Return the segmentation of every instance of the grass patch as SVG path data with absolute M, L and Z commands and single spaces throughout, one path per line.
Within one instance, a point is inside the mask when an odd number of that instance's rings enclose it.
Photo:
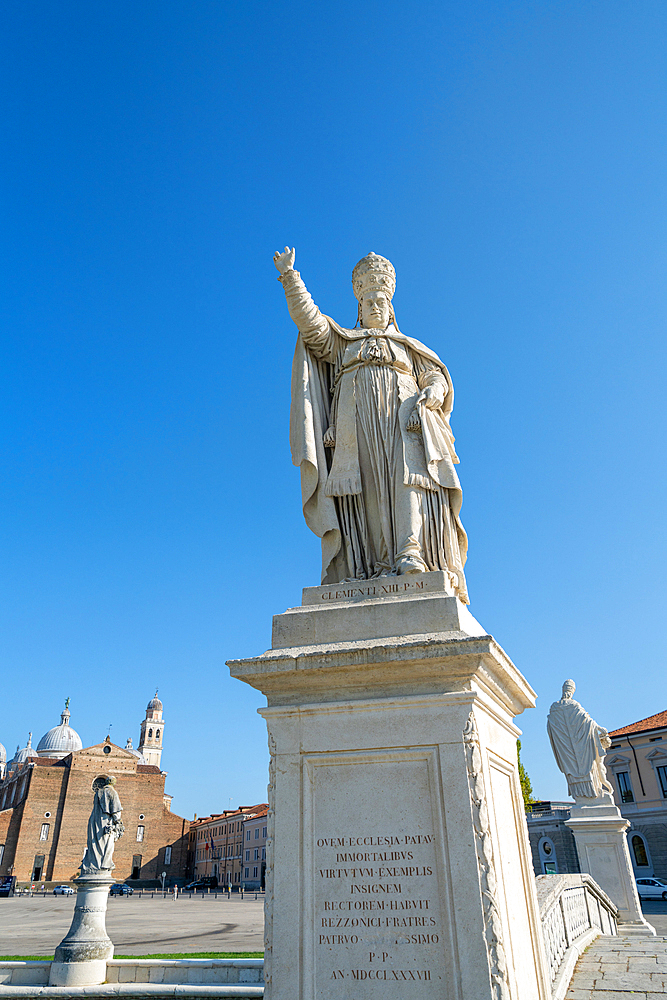
M 9 956 L 0 956 L 0 962 L 21 961 L 53 961 L 55 956 L 39 956 L 11 955 Z
M 264 958 L 264 952 L 225 952 L 221 953 L 209 952 L 201 952 L 197 953 L 154 954 L 144 955 L 126 955 L 116 954 L 113 958 L 124 959 L 166 959 L 171 960 L 194 959 L 207 959 Z
M 194 959 L 223 959 L 246 958 L 264 958 L 264 952 L 225 952 L 221 953 L 207 952 L 194 953 L 155 954 L 141 955 L 114 955 L 114 958 L 123 959 L 164 959 L 171 960 Z M 0 956 L 0 962 L 19 961 L 53 961 L 55 956 L 36 956 L 14 955 L 12 956 Z

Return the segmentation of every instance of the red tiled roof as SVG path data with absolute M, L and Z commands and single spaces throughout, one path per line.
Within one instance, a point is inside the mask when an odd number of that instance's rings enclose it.
M 661 712 L 629 725 L 618 729 L 609 733 L 610 737 L 618 737 L 627 734 L 637 733 L 667 727 L 667 709 Z
M 155 765 L 137 764 L 137 773 L 152 774 L 157 774 L 161 773 L 161 769 Z
M 218 822 L 236 819 L 251 818 L 262 814 L 268 811 L 268 804 L 261 803 L 255 806 L 242 806 L 235 810 L 227 810 L 219 814 L 214 813 L 209 816 L 198 818 L 191 823 L 191 827 L 213 822 Z
M 265 817 L 268 813 L 268 805 L 267 805 L 250 814 L 248 817 L 250 819 L 255 819 Z

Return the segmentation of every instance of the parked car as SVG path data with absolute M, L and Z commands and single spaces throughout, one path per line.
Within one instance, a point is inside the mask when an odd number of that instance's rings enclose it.
M 109 894 L 113 896 L 120 896 L 129 895 L 133 894 L 134 889 L 125 884 L 117 884 L 111 886 Z
M 17 876 L 7 876 L 0 881 L 0 896 L 6 897 L 13 896 L 15 892 L 15 885 L 17 880 Z
M 218 885 L 218 880 L 216 876 L 204 876 L 199 879 L 184 886 L 182 891 L 197 891 L 205 889 L 216 889 Z
M 53 892 L 54 895 L 71 895 L 75 893 L 75 890 L 71 886 L 65 885 L 62 885 L 54 887 Z
M 653 877 L 651 878 L 641 878 L 636 880 L 638 894 L 640 898 L 661 898 L 667 901 L 667 881 Z

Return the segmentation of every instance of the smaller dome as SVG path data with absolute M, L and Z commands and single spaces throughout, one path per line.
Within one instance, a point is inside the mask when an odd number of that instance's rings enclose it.
M 133 748 L 132 737 L 128 737 L 127 741 L 124 749 L 131 753 L 133 755 L 138 758 L 139 763 L 143 764 L 147 763 L 143 755 L 140 751 Z
M 161 701 L 157 696 L 158 692 L 156 688 L 155 696 L 149 702 L 147 706 L 147 711 L 163 711 L 163 705 Z
M 16 753 L 8 765 L 7 772 L 15 770 L 20 765 L 24 764 L 38 756 L 31 744 L 32 732 L 30 732 L 28 738 L 27 746 L 21 749 L 17 746 Z
M 37 748 L 37 755 L 52 758 L 63 758 L 71 753 L 82 749 L 82 742 L 79 735 L 69 724 L 70 715 L 68 697 L 64 710 L 61 714 L 61 723 L 47 732 L 41 739 Z

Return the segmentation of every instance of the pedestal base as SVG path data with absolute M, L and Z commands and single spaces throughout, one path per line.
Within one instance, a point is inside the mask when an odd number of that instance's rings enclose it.
M 114 881 L 112 877 L 90 876 L 81 876 L 76 880 L 77 894 L 72 923 L 67 935 L 56 949 L 54 961 L 51 966 L 49 986 L 75 986 L 98 985 L 106 980 L 106 962 L 113 957 L 114 947 L 106 932 L 105 921 L 109 890 Z
M 656 935 L 655 929 L 643 918 L 625 834 L 631 823 L 623 818 L 609 793 L 604 793 L 599 799 L 578 801 L 572 808 L 570 819 L 565 822 L 574 835 L 582 871 L 588 872 L 619 908 L 619 933 L 628 934 Z
M 459 601 L 445 592 L 441 574 L 433 574 L 426 595 L 388 593 L 385 600 L 357 600 L 341 587 L 325 602 L 296 609 L 274 619 L 274 649 L 255 659 L 230 662 L 231 674 L 268 694 L 268 708 L 260 710 L 267 721 L 271 753 L 267 861 L 265 975 L 267 1000 L 376 1000 L 380 992 L 385 1000 L 549 1000 L 550 996 L 517 763 L 515 715 L 534 704 L 534 694 L 508 658 Z

